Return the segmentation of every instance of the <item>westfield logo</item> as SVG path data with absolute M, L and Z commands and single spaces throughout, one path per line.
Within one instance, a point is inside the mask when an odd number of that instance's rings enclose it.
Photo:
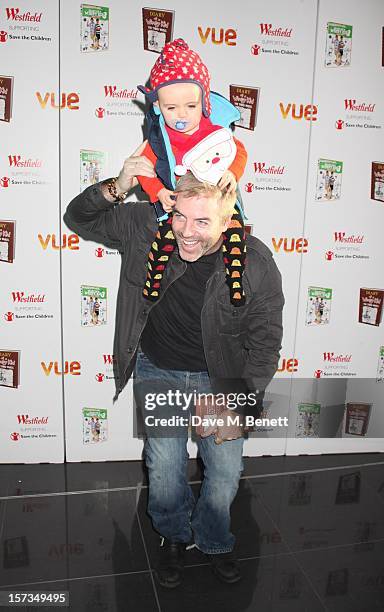
M 237 42 L 237 34 L 234 29 L 230 29 L 224 30 L 224 28 L 215 28 L 208 27 L 203 31 L 202 27 L 198 25 L 198 32 L 202 43 L 205 44 L 209 38 L 211 42 L 216 45 L 221 45 L 236 46 Z
M 276 165 L 267 166 L 265 162 L 254 162 L 254 169 L 255 173 L 264 174 L 284 174 L 285 170 L 285 166 L 274 166 Z
M 334 352 L 324 352 L 323 355 L 323 359 L 324 361 L 341 363 L 347 363 L 351 362 L 352 357 L 351 353 L 350 355 L 337 355 L 336 356 Z
M 56 234 L 48 234 L 45 236 L 38 234 L 38 239 L 43 250 L 46 250 L 50 245 L 52 249 L 57 250 L 69 248 L 67 249 L 72 250 L 79 250 L 79 236 L 75 234 L 67 235 L 63 233 L 61 241 L 56 237 Z
M 81 375 L 81 365 L 79 361 L 70 361 L 72 362 L 65 361 L 63 370 L 62 371 L 58 361 L 51 361 L 48 363 L 41 361 L 41 366 L 45 375 L 49 377 L 52 372 L 56 375 L 66 375 L 68 374 L 76 376 Z
M 47 424 L 48 422 L 48 417 L 34 417 L 30 418 L 29 415 L 23 415 L 17 415 L 18 423 L 19 424 L 26 425 Z
M 356 99 L 345 99 L 344 102 L 345 106 L 345 110 L 355 111 L 360 112 L 374 112 L 374 111 L 376 104 L 366 104 L 365 102 L 357 103 Z
M 25 167 L 38 168 L 42 166 L 42 161 L 37 159 L 34 160 L 30 158 L 28 159 L 23 159 L 21 155 L 8 155 L 8 159 L 10 167 Z
M 298 359 L 294 358 L 288 358 L 290 359 L 282 358 L 279 362 L 277 371 L 280 372 L 296 372 L 298 369 L 299 364 Z
M 290 115 L 293 120 L 302 120 L 303 118 L 308 121 L 317 121 L 317 116 L 318 108 L 316 105 L 308 104 L 304 106 L 303 104 L 298 105 L 295 103 L 289 103 L 285 105 L 280 101 L 279 106 L 283 118 L 287 119 Z
M 32 14 L 28 11 L 24 13 L 20 13 L 20 8 L 6 8 L 6 15 L 8 20 L 19 21 L 41 22 L 42 13 L 36 13 Z
M 104 91 L 105 97 L 122 98 L 134 99 L 137 98 L 138 90 L 130 89 L 132 90 L 122 89 L 118 90 L 116 85 L 104 85 Z
M 28 295 L 25 295 L 24 291 L 16 291 L 11 293 L 12 297 L 14 303 L 41 303 L 45 302 L 45 294 L 37 294 L 37 295 L 33 293 Z
M 112 365 L 117 362 L 116 361 L 115 356 L 112 354 L 103 354 L 103 360 L 105 365 Z
M 56 97 L 56 94 L 53 92 L 48 92 L 43 95 L 39 92 L 36 92 L 36 96 L 39 103 L 42 109 L 46 108 L 48 104 L 53 108 L 58 109 L 62 109 L 66 108 L 70 110 L 79 110 L 79 95 L 74 92 L 67 94 L 63 92 L 61 94 L 61 98 L 59 101 Z
M 291 37 L 292 32 L 292 28 L 289 29 L 287 28 L 284 29 L 280 27 L 276 28 L 272 28 L 272 24 L 260 23 L 260 28 L 262 36 L 263 35 L 272 36 L 287 37 Z
M 365 235 L 354 235 L 346 236 L 346 232 L 334 232 L 334 240 L 335 242 L 348 243 L 356 243 L 360 244 L 363 242 L 364 236 Z
M 272 237 L 272 243 L 274 250 L 278 253 L 281 249 L 285 252 L 290 253 L 294 252 L 299 253 L 308 253 L 308 240 L 302 237 L 296 238 L 292 238 L 282 237 L 278 238 Z

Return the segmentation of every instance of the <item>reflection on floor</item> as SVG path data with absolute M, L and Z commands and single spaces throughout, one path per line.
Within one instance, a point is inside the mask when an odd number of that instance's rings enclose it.
M 187 552 L 184 583 L 172 592 L 156 585 L 152 571 L 156 561 L 159 538 L 152 528 L 146 512 L 147 482 L 142 462 L 123 462 L 52 465 L 22 465 L 0 466 L 0 590 L 69 591 L 70 609 L 78 612 L 131 610 L 137 612 L 210 610 L 224 612 L 256 611 L 265 612 L 316 612 L 320 610 L 343 612 L 382 612 L 384 607 L 384 458 L 381 454 L 355 455 L 245 458 L 245 467 L 238 494 L 232 507 L 232 529 L 237 539 L 236 549 L 243 575 L 242 582 L 231 586 L 220 583 L 212 573 L 205 556 L 195 548 Z M 189 460 L 189 477 L 197 497 L 200 485 L 201 469 L 199 461 Z

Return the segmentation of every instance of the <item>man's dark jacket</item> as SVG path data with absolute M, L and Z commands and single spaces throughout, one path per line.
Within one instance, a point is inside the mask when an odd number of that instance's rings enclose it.
M 222 258 L 218 258 L 216 269 L 206 284 L 205 298 L 201 314 L 201 321 L 204 350 L 210 378 L 215 392 L 259 392 L 261 398 L 264 390 L 276 372 L 282 340 L 282 312 L 284 301 L 281 285 L 281 276 L 269 249 L 257 237 L 247 236 L 247 262 L 244 276 L 245 306 L 235 307 L 230 303 L 228 286 L 225 282 L 225 268 Z M 115 400 L 129 379 L 135 366 L 137 348 L 150 310 L 157 305 L 146 300 L 142 293 L 146 278 L 148 252 L 157 229 L 157 224 L 153 206 L 148 203 L 131 202 L 123 204 L 113 204 L 106 200 L 99 184 L 88 188 L 68 205 L 64 218 L 66 225 L 83 238 L 120 251 L 122 258 L 117 304 L 114 346 L 116 391 Z M 168 287 L 185 272 L 186 264 L 175 251 L 171 257 L 162 280 L 163 295 Z M 238 406 L 237 412 L 256 415 L 261 411 L 261 404 L 252 402 L 244 406 Z

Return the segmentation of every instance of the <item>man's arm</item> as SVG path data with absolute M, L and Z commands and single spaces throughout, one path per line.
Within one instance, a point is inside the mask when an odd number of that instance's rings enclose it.
M 112 198 L 106 190 L 106 186 L 102 182 L 90 187 L 76 197 L 69 203 L 63 218 L 66 225 L 84 239 L 93 241 L 107 246 L 110 248 L 122 250 L 123 246 L 123 237 L 129 238 L 129 215 L 127 209 L 130 205 L 118 204 L 111 202 Z
M 130 204 L 117 204 L 107 189 L 107 181 L 87 188 L 83 193 L 74 198 L 68 206 L 64 216 L 64 220 L 68 227 L 85 239 L 101 243 L 112 248 L 122 249 L 123 242 L 129 235 Z M 155 177 L 152 163 L 141 154 L 146 144 L 145 141 L 130 157 L 126 159 L 115 184 L 117 194 L 126 193 L 138 183 L 135 178 L 138 174 L 149 177 Z
M 284 298 L 282 290 L 281 275 L 272 257 L 255 296 L 252 299 L 249 315 L 249 323 L 244 347 L 247 352 L 246 361 L 241 377 L 221 379 L 212 379 L 213 393 L 236 394 L 240 399 L 235 410 L 236 414 L 258 417 L 263 408 L 263 400 L 266 388 L 276 372 L 280 353 L 283 332 L 282 321 L 282 312 L 284 304 Z M 244 402 L 244 395 L 248 398 Z
M 258 292 L 252 301 L 252 306 L 249 316 L 249 325 L 245 347 L 247 351 L 247 359 L 243 374 L 249 388 L 253 390 L 259 388 L 263 391 L 272 379 L 277 369 L 283 333 L 282 320 L 282 314 L 284 303 L 282 288 L 281 275 L 273 258 L 271 258 Z

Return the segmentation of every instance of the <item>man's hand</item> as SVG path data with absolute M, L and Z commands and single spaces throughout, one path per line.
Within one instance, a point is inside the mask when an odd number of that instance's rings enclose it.
M 152 162 L 147 158 L 141 155 L 148 141 L 144 141 L 136 150 L 132 155 L 125 160 L 122 168 L 116 181 L 116 187 L 118 195 L 126 192 L 138 184 L 136 176 L 144 176 L 152 178 L 156 176 Z
M 220 180 L 217 186 L 221 189 L 227 188 L 229 192 L 235 192 L 237 187 L 237 183 L 236 178 L 232 171 L 228 170 L 226 170 Z
M 242 423 L 242 416 L 233 411 L 228 409 L 225 409 L 217 415 L 209 415 L 209 425 L 205 427 L 205 431 L 200 436 L 204 438 L 209 436 L 215 433 L 215 443 L 220 445 L 223 441 L 236 439 L 243 436 L 244 430 Z
M 162 205 L 164 211 L 168 213 L 172 211 L 175 204 L 175 201 L 172 196 L 176 195 L 175 194 L 174 192 L 165 188 L 163 188 L 158 192 L 157 196 Z
M 222 425 L 218 425 L 217 429 L 215 433 L 215 443 L 220 444 L 225 441 L 230 440 L 234 440 L 243 437 L 244 431 L 242 423 L 242 416 L 231 410 L 226 409 L 221 413 L 219 418 L 223 420 L 224 424 Z

